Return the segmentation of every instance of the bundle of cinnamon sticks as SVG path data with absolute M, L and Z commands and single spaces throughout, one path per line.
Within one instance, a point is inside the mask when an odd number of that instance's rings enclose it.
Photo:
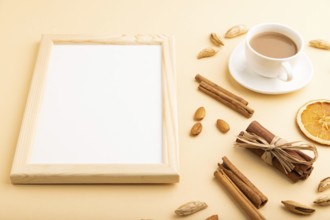
M 263 206 L 267 203 L 268 199 L 245 175 L 241 173 L 227 157 L 222 157 L 223 163 L 218 165 L 218 170 L 214 172 L 214 176 L 233 197 L 250 218 L 250 219 L 257 220 L 266 219 L 262 215 L 257 209 Z
M 254 111 L 254 110 L 249 107 L 248 106 L 248 102 L 244 99 L 234 94 L 218 85 L 202 76 L 198 73 L 195 77 L 196 81 L 200 84 L 198 88 L 199 90 L 213 98 L 229 107 L 239 113 L 248 118 L 249 118 L 253 115 Z
M 287 172 L 276 157 L 272 158 L 271 165 L 277 169 L 287 176 L 291 181 L 296 182 L 300 180 L 304 180 L 309 177 L 313 169 L 313 161 L 315 161 L 317 157 L 317 152 L 315 147 L 314 155 L 315 153 L 315 157 L 313 158 L 301 151 L 297 150 L 285 149 L 284 151 L 294 158 L 306 162 L 302 164 L 293 162 L 294 167 L 291 172 Z M 256 135 L 262 138 L 270 144 L 276 136 L 256 121 L 252 121 L 245 131 Z M 246 148 L 250 151 L 254 153 L 262 158 L 265 151 L 261 149 L 250 148 Z M 241 140 L 237 139 L 236 142 L 241 144 Z M 244 134 L 241 132 L 238 137 L 240 137 Z

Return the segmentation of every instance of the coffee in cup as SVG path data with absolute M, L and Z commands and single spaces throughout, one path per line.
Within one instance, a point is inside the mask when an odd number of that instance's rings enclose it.
M 271 78 L 277 78 L 286 81 L 290 81 L 293 77 L 293 73 L 294 67 L 303 48 L 303 41 L 301 36 L 294 30 L 286 26 L 279 24 L 272 24 L 261 24 L 251 28 L 246 37 L 245 44 L 245 53 L 248 67 L 253 71 L 264 77 Z

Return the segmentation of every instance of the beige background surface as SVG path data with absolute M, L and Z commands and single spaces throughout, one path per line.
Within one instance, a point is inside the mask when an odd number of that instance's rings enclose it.
M 222 156 L 226 156 L 260 188 L 269 198 L 269 202 L 260 211 L 269 219 L 302 219 L 283 209 L 280 201 L 290 199 L 309 204 L 321 194 L 316 192 L 316 187 L 321 179 L 330 175 L 329 166 L 330 148 L 318 145 L 319 157 L 312 175 L 305 181 L 293 184 L 280 174 L 245 150 L 233 147 L 235 136 L 253 120 L 257 120 L 274 133 L 289 140 L 307 140 L 298 130 L 294 121 L 296 112 L 301 105 L 310 100 L 324 98 L 329 99 L 330 59 L 330 52 L 306 47 L 305 51 L 314 65 L 315 76 L 307 86 L 299 91 L 283 95 L 263 95 L 248 90 L 242 87 L 232 79 L 227 70 L 228 59 L 231 52 L 244 37 L 227 40 L 217 56 L 197 61 L 196 56 L 199 50 L 211 45 L 207 37 L 212 31 L 222 34 L 231 26 L 242 23 L 251 26 L 264 22 L 280 22 L 291 26 L 302 34 L 307 44 L 308 40 L 319 38 L 330 40 L 329 13 L 330 2 L 326 0 L 303 1 L 285 0 L 270 1 L 256 0 L 211 0 L 195 1 L 107 0 L 80 1 L 54 0 L 45 1 L 39 0 L 0 0 L 0 159 L 0 219 L 121 219 L 125 220 L 146 219 L 178 219 L 173 212 L 180 204 L 193 200 L 202 200 L 208 204 L 209 208 L 184 219 L 204 219 L 213 214 L 219 214 L 220 219 L 247 219 L 225 191 L 213 178 L 213 172 Z M 181 179 L 179 184 L 170 185 L 11 185 L 9 175 L 31 79 L 41 34 L 122 34 L 157 33 L 174 34 L 176 41 L 176 66 L 178 82 L 178 97 Z M 247 119 L 199 92 L 194 77 L 198 72 L 224 87 L 248 100 L 255 113 L 251 119 Z M 203 105 L 207 110 L 207 117 L 203 120 L 204 130 L 196 139 L 189 136 L 189 130 L 194 122 L 192 118 L 195 109 Z M 214 125 L 217 118 L 224 118 L 231 126 L 231 130 L 225 135 L 218 132 Z M 307 219 L 330 219 L 330 208 L 317 208 L 316 213 Z

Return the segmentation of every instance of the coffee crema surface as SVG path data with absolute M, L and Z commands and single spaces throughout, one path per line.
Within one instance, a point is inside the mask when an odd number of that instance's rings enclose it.
M 259 34 L 255 36 L 250 40 L 250 44 L 253 49 L 257 52 L 265 56 L 273 58 L 285 58 L 290 57 L 296 54 L 298 50 L 298 49 L 294 41 L 287 36 L 283 34 L 275 32 L 265 32 Z

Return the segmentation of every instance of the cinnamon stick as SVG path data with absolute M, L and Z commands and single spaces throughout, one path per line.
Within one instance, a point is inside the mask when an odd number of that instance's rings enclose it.
M 272 166 L 273 166 L 278 170 L 287 176 L 291 181 L 296 182 L 300 180 L 303 180 L 309 177 L 313 169 L 313 165 L 311 164 L 293 164 L 295 165 L 294 169 L 290 172 L 286 173 L 282 166 L 276 157 L 274 157 L 272 161 Z M 275 135 L 265 128 L 260 124 L 256 121 L 254 121 L 247 127 L 246 131 L 253 133 L 263 138 L 269 143 L 271 143 L 275 136 Z M 307 161 L 311 161 L 311 157 L 301 151 L 297 150 L 286 150 L 289 154 L 296 158 Z M 265 151 L 261 149 L 248 149 L 252 152 L 261 157 Z
M 203 82 L 208 84 L 214 88 L 230 97 L 245 105 L 248 105 L 248 102 L 242 98 L 234 94 L 227 90 L 216 84 L 204 77 L 199 74 L 198 73 L 195 77 L 196 81 L 200 83 Z
M 225 168 L 221 165 L 218 167 L 225 172 L 225 173 L 231 180 L 240 190 L 252 203 L 256 208 L 260 208 L 262 203 L 262 202 L 259 196 L 248 186 L 231 171 L 230 170 Z
M 253 115 L 254 111 L 254 110 L 229 96 L 213 87 L 206 83 L 202 81 L 199 86 L 198 88 L 203 92 L 208 95 L 220 102 L 222 103 L 246 117 L 249 118 Z
M 229 193 L 238 204 L 241 207 L 251 220 L 265 220 L 265 218 L 256 208 L 245 196 L 237 187 L 226 174 L 223 170 L 218 170 L 214 172 L 214 177 L 218 180 Z
M 224 163 L 220 165 L 221 168 L 221 165 L 226 173 L 230 178 L 238 187 L 250 200 L 256 207 L 257 208 L 259 208 L 263 206 L 267 203 L 268 199 L 248 178 L 242 173 L 240 171 L 227 157 L 222 157 L 223 162 Z
M 253 115 L 254 111 L 254 110 L 248 107 L 248 102 L 244 99 L 234 94 L 218 85 L 202 76 L 198 73 L 195 77 L 196 81 L 199 82 L 199 90 L 210 96 L 218 101 L 222 103 L 241 114 L 246 117 L 249 118 Z

